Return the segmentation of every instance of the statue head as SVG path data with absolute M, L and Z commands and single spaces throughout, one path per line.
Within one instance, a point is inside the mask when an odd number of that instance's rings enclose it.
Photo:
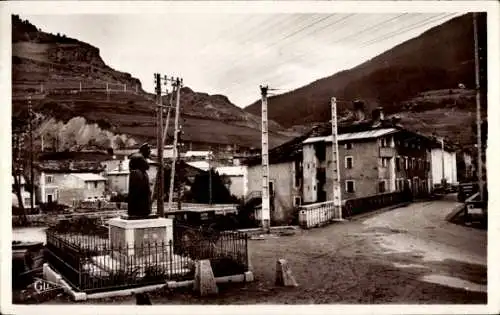
M 146 159 L 150 157 L 151 151 L 150 145 L 148 143 L 144 143 L 139 149 L 139 151 Z

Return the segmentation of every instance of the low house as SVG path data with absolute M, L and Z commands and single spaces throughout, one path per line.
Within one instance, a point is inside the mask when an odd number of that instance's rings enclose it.
M 444 181 L 448 184 L 454 185 L 458 185 L 457 168 L 457 155 L 454 149 L 446 145 L 443 147 L 435 145 L 431 150 L 431 167 L 432 171 L 431 175 L 432 181 L 432 187 L 440 187 Z
M 215 169 L 227 182 L 226 186 L 230 193 L 235 196 L 239 198 L 243 198 L 246 194 L 245 189 L 245 183 L 247 179 L 247 168 L 243 166 L 222 166 Z
M 36 163 L 35 168 L 35 182 L 38 183 L 36 190 L 37 199 L 43 203 L 57 202 L 63 204 L 72 205 L 74 201 L 88 199 L 94 199 L 104 197 L 106 179 L 101 175 L 104 169 L 100 162 L 86 161 L 44 161 Z
M 116 168 L 110 171 L 105 174 L 107 178 L 108 182 L 108 190 L 112 193 L 117 193 L 124 194 L 128 193 L 129 173 L 130 175 L 129 166 L 129 161 L 128 157 L 124 157 L 120 162 Z M 147 170 L 148 178 L 149 176 L 150 189 L 153 190 L 156 178 L 158 166 L 157 162 L 151 159 L 147 159 L 149 165 L 149 169 Z
M 115 169 L 113 169 L 106 173 L 106 176 L 108 180 L 108 186 L 109 190 L 113 193 L 124 194 L 128 194 L 129 174 L 130 174 L 128 166 L 128 161 L 129 161 L 126 157 L 123 161 L 122 159 Z
M 21 201 L 25 209 L 26 208 L 30 208 L 31 206 L 31 195 L 29 191 L 27 191 L 26 184 L 26 180 L 25 182 L 24 176 L 19 176 L 18 178 L 20 186 L 21 197 L 22 199 Z M 12 205 L 18 207 L 19 205 L 19 201 L 17 196 L 14 190 L 14 186 L 15 180 L 13 175 L 12 177 Z
M 302 142 L 308 136 L 301 136 L 270 150 L 269 153 L 269 173 L 270 207 L 271 225 L 279 225 L 294 224 L 296 219 L 297 212 L 296 207 L 300 205 L 302 201 Z M 261 202 L 262 180 L 262 169 L 260 156 L 247 159 L 244 163 L 247 167 L 247 174 L 245 182 L 245 203 L 249 204 L 256 200 Z

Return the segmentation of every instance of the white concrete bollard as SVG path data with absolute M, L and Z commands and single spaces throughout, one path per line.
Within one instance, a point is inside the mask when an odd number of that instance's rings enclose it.
M 275 284 L 279 286 L 292 287 L 297 287 L 298 285 L 286 260 L 284 259 L 279 259 L 276 264 L 276 279 Z
M 195 292 L 199 293 L 200 296 L 214 295 L 218 294 L 218 290 L 212 268 L 209 260 L 202 260 L 196 262 L 195 268 L 195 272 L 193 288 Z

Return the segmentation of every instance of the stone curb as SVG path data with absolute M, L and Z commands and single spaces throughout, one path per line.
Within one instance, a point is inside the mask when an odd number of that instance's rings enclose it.
M 46 263 L 43 266 L 43 279 L 60 284 L 66 294 L 68 294 L 75 301 L 84 301 L 88 299 L 99 299 L 112 297 L 132 295 L 132 294 L 152 291 L 166 287 L 170 289 L 185 287 L 192 287 L 194 283 L 194 280 L 180 281 L 168 281 L 164 284 L 152 285 L 129 289 L 120 290 L 88 294 L 84 292 L 75 292 L 66 281 Z M 252 271 L 248 271 L 243 274 L 240 274 L 215 278 L 217 284 L 220 283 L 227 283 L 250 282 L 254 281 L 254 276 Z
M 76 301 L 83 301 L 87 299 L 87 294 L 83 292 L 78 292 L 74 291 L 71 287 L 58 273 L 51 269 L 49 265 L 45 262 L 43 265 L 43 277 L 45 280 L 53 282 L 59 284 L 63 289 L 66 294 L 70 295 L 73 300 Z
M 221 277 L 216 277 L 215 280 L 217 284 L 222 283 L 233 283 L 246 282 L 250 282 L 254 281 L 254 276 L 252 271 L 248 271 L 243 274 L 234 275 Z M 188 280 L 184 281 L 167 281 L 166 287 L 170 289 L 183 288 L 188 288 L 194 286 L 194 280 Z

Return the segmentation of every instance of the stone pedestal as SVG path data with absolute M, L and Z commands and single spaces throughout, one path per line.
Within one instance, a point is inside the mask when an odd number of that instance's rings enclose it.
M 169 256 L 169 242 L 173 240 L 173 224 L 172 219 L 162 218 L 134 219 L 114 218 L 109 221 L 109 238 L 113 249 L 112 258 L 123 260 L 123 259 L 132 260 L 137 264 L 146 263 L 152 259 L 155 261 L 165 261 Z

